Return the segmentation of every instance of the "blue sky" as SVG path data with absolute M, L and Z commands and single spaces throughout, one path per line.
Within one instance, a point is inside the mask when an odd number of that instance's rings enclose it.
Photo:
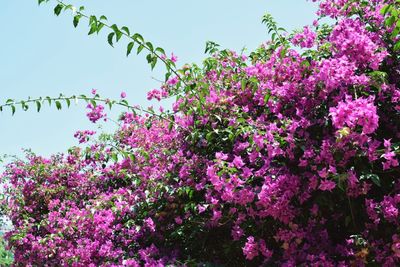
M 159 83 L 152 78 L 163 78 L 162 68 L 151 71 L 143 55 L 126 57 L 125 47 L 121 45 L 111 48 L 107 43 L 105 34 L 87 36 L 88 29 L 85 22 L 76 29 L 72 25 L 72 16 L 68 11 L 59 17 L 53 16 L 54 0 L 39 7 L 36 0 L 23 1 L 3 0 L 0 10 L 0 23 L 2 27 L 0 47 L 0 102 L 4 103 L 7 98 L 24 99 L 30 97 L 82 94 L 89 94 L 93 87 L 104 97 L 118 98 L 121 91 L 127 92 L 129 102 L 145 106 L 152 105 L 146 99 L 147 91 L 158 87 Z M 199 1 L 165 0 L 142 1 L 130 0 L 97 0 L 75 1 L 65 2 L 85 6 L 87 14 L 106 15 L 111 23 L 128 26 L 132 31 L 141 33 L 146 39 L 170 52 L 174 52 L 179 58 L 178 65 L 194 62 L 200 64 L 204 56 L 205 41 L 210 40 L 220 43 L 221 47 L 240 51 L 244 46 L 250 51 L 268 39 L 265 26 L 261 24 L 261 17 L 266 12 L 272 13 L 279 25 L 291 30 L 311 23 L 315 18 L 316 5 L 310 1 L 302 0 L 203 0 Z M 39 114 L 33 109 L 26 112 L 19 111 L 12 117 L 10 112 L 0 113 L 0 154 L 9 154 L 22 155 L 21 148 L 30 148 L 38 154 L 47 156 L 53 153 L 63 152 L 77 143 L 73 136 L 75 130 L 94 129 L 98 128 L 87 120 L 83 103 L 58 112 L 55 107 L 45 108 Z M 111 122 L 103 125 L 102 131 L 112 131 L 113 127 Z M 109 115 L 116 118 L 119 112 L 114 112 Z

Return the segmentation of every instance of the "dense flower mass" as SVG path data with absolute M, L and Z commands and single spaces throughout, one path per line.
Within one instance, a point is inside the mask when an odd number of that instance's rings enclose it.
M 379 118 L 377 114 L 377 110 L 373 103 L 373 99 L 369 99 L 359 98 L 353 101 L 352 102 L 351 97 L 347 96 L 345 102 L 339 102 L 338 106 L 330 108 L 330 114 L 332 118 L 332 122 L 333 126 L 339 129 L 343 128 L 345 125 L 351 129 L 355 129 L 357 125 L 362 128 L 362 133 L 367 134 L 371 134 L 378 128 L 378 124 Z
M 45 158 L 30 153 L 25 160 L 11 162 L 2 176 L 7 197 L 3 202 L 15 229 L 5 234 L 10 246 L 15 251 L 15 266 L 306 266 L 400 266 L 400 78 L 400 52 L 394 45 L 399 39 L 385 12 L 379 12 L 388 4 L 398 13 L 396 1 L 321 0 L 318 14 L 334 20 L 333 26 L 317 22 L 290 36 L 282 35 L 246 56 L 228 50 L 214 51 L 204 62 L 204 66 L 186 65 L 173 76 L 169 75 L 161 88 L 152 90 L 148 95 L 149 100 L 176 96 L 172 111 L 160 114 L 149 112 L 145 115 L 127 112 L 120 116 L 120 127 L 114 135 L 104 135 L 96 141 L 88 142 L 90 131 L 77 132 L 76 137 L 88 147 L 73 147 L 67 153 Z M 90 104 L 88 116 L 93 123 L 105 117 L 103 106 Z M 170 61 L 177 61 L 172 53 Z

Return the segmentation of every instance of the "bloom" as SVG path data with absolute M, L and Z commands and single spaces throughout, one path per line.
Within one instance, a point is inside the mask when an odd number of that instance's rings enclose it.
M 254 237 L 253 236 L 249 236 L 247 239 L 247 241 L 244 246 L 243 248 L 243 252 L 246 257 L 246 259 L 251 260 L 257 256 L 258 256 L 259 252 L 258 249 L 258 245 L 255 241 Z
M 373 102 L 374 98 L 371 97 L 367 98 L 359 98 L 352 100 L 351 96 L 347 95 L 345 101 L 339 102 L 337 106 L 329 109 L 330 113 L 329 114 L 332 118 L 333 126 L 338 129 L 341 129 L 346 126 L 351 129 L 355 129 L 357 125 L 358 126 L 362 127 L 362 132 L 365 134 L 371 134 L 378 128 L 378 124 L 379 118 L 377 114 L 377 109 Z

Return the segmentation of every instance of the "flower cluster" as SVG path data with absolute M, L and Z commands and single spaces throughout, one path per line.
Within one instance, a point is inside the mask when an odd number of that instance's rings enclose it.
M 95 123 L 102 118 L 104 118 L 105 120 L 106 114 L 104 112 L 104 106 L 100 105 L 87 104 L 87 109 L 89 109 L 89 111 L 87 114 L 87 116 L 91 122 Z

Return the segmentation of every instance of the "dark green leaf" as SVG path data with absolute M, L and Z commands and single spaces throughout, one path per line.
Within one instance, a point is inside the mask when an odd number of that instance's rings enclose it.
M 115 34 L 116 33 L 112 32 L 108 35 L 108 42 L 113 48 L 113 39 Z
M 51 101 L 52 101 L 50 97 L 47 96 L 46 99 L 48 102 L 49 106 L 51 106 Z
M 128 57 L 131 52 L 134 46 L 134 42 L 130 42 L 127 47 L 127 55 Z
M 89 21 L 89 25 L 96 24 L 97 24 L 97 20 L 96 16 L 92 15 L 91 17 L 90 15 Z
M 400 41 L 395 44 L 393 49 L 395 50 L 393 51 L 397 51 L 400 50 Z
M 138 54 L 143 50 L 144 46 L 145 45 L 140 44 L 142 45 L 139 45 L 138 49 L 137 47 L 137 54 Z
M 55 101 L 56 107 L 59 111 L 60 110 L 62 109 L 62 105 L 61 105 L 60 101 L 56 100 L 58 101 Z
M 151 69 L 154 69 L 155 65 L 156 66 L 158 58 L 155 56 L 154 56 L 151 62 Z
M 163 48 L 159 47 L 158 46 L 155 50 L 155 52 L 159 52 L 161 55 L 165 55 L 166 54 Z
M 138 33 L 135 33 L 132 37 L 135 41 L 143 43 L 144 41 L 143 37 Z
M 381 185 L 379 176 L 375 174 L 365 174 L 367 175 L 362 175 L 360 176 L 360 180 L 370 180 L 375 184 L 380 187 Z
M 38 112 L 40 112 L 41 108 L 41 102 L 40 101 L 36 101 L 37 111 Z
M 75 28 L 77 27 L 81 18 L 81 15 L 76 15 L 75 17 L 74 15 L 73 24 Z
M 89 30 L 88 35 L 90 35 L 96 32 L 97 32 L 97 26 L 94 22 L 94 24 L 91 24 L 90 31 Z
M 154 50 L 153 46 L 151 42 L 146 42 L 146 46 L 150 49 L 149 50 L 153 52 Z
M 129 31 L 128 27 L 124 26 L 121 28 L 121 31 L 125 32 L 128 36 L 130 35 L 130 31 Z
M 98 33 L 99 33 L 101 29 L 106 25 L 101 22 L 99 22 L 97 26 L 97 30 L 96 30 L 98 35 Z
M 90 99 L 90 103 L 91 103 L 93 107 L 96 107 L 97 105 L 96 101 L 92 99 L 91 101 Z
M 63 5 L 61 4 L 57 4 L 55 8 L 54 7 L 54 11 L 55 15 L 59 16 L 63 8 Z

